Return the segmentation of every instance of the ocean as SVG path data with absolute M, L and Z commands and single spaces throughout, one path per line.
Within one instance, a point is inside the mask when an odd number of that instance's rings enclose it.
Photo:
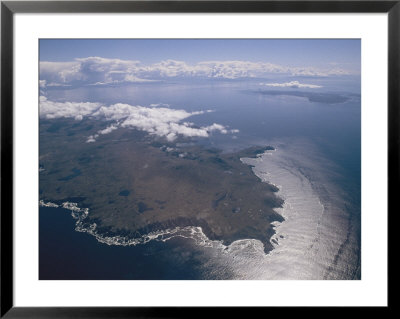
M 276 233 L 271 240 L 274 249 L 266 255 L 260 242 L 255 240 L 239 240 L 227 247 L 216 241 L 210 241 L 198 230 L 189 231 L 134 246 L 118 246 L 101 243 L 88 233 L 76 231 L 71 211 L 63 208 L 39 207 L 39 279 L 86 279 L 109 280 L 138 279 L 148 280 L 249 279 L 361 279 L 361 107 L 360 88 L 356 81 L 338 85 L 343 82 L 323 79 L 314 84 L 324 85 L 317 95 L 311 90 L 302 90 L 306 95 L 296 89 L 266 90 L 257 79 L 247 81 L 207 81 L 134 84 L 110 87 L 48 88 L 47 95 L 48 100 L 78 102 L 98 102 L 106 104 L 123 103 L 134 105 L 168 104 L 172 109 L 183 109 L 191 112 L 205 110 L 214 111 L 190 117 L 190 121 L 199 126 L 220 123 L 239 132 L 234 134 L 213 134 L 207 139 L 196 138 L 196 143 L 221 149 L 225 152 L 231 152 L 255 145 L 271 145 L 276 149 L 251 159 L 242 159 L 244 165 L 251 165 L 255 174 L 262 180 L 276 185 L 280 189 L 278 195 L 285 200 L 283 207 L 276 210 L 285 218 L 284 222 L 275 224 Z

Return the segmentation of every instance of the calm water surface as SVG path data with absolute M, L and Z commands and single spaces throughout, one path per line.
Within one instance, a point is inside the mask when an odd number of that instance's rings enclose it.
M 289 262 L 288 255 L 296 256 L 296 252 L 310 244 L 306 240 L 303 246 L 291 250 L 290 241 L 281 240 L 281 249 L 267 257 L 260 255 L 258 244 L 251 241 L 237 243 L 225 250 L 213 242 L 210 247 L 198 246 L 193 239 L 175 238 L 165 242 L 152 241 L 147 244 L 132 247 L 110 246 L 97 242 L 94 237 L 74 230 L 74 220 L 66 209 L 40 207 L 40 236 L 39 243 L 40 279 L 256 279 L 260 278 L 315 279 L 329 278 L 342 279 L 358 278 L 360 247 L 361 115 L 359 85 L 352 83 L 340 87 L 335 83 L 320 82 L 325 85 L 318 93 L 338 94 L 351 97 L 347 102 L 334 104 L 311 102 L 306 98 L 292 95 L 267 95 L 258 81 L 238 82 L 142 84 L 116 87 L 64 89 L 48 89 L 47 98 L 54 101 L 99 102 L 106 104 L 123 103 L 146 106 L 157 103 L 164 103 L 175 109 L 184 109 L 189 111 L 210 110 L 214 112 L 190 117 L 189 121 L 199 125 L 209 125 L 215 122 L 241 131 L 236 134 L 213 134 L 209 140 L 197 140 L 202 144 L 220 148 L 227 152 L 244 148 L 253 145 L 271 145 L 282 151 L 259 160 L 256 165 L 255 173 L 269 182 L 276 182 L 282 189 L 281 196 L 296 205 L 295 209 L 280 212 L 289 216 L 287 226 L 279 228 L 283 238 L 291 238 L 297 221 L 313 226 L 305 229 L 311 242 L 317 237 L 322 244 L 330 228 L 338 244 L 331 247 L 313 245 L 315 253 L 306 260 L 295 260 L 298 265 L 295 272 L 283 274 L 279 269 Z M 325 254 L 325 262 L 315 267 L 321 254 Z M 311 198 L 317 203 L 312 207 L 303 206 Z M 324 212 L 320 215 L 318 202 L 325 208 Z M 335 256 L 342 246 L 342 250 L 334 263 Z M 293 93 L 297 89 L 285 89 Z M 291 189 L 289 185 L 299 185 Z M 297 184 L 301 180 L 308 181 Z

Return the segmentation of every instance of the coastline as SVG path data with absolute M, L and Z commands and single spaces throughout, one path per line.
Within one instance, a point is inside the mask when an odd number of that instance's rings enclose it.
M 226 250 L 232 243 L 244 240 L 257 240 L 261 242 L 264 248 L 264 253 L 269 254 L 274 248 L 272 238 L 276 234 L 272 226 L 265 235 L 265 240 L 246 238 L 246 236 L 229 239 L 218 238 L 211 230 L 206 221 L 197 219 L 184 218 L 184 217 L 171 220 L 166 223 L 157 223 L 151 224 L 144 228 L 135 231 L 135 236 L 124 235 L 112 232 L 108 228 L 105 232 L 96 222 L 88 223 L 86 220 L 89 215 L 89 208 L 79 207 L 79 203 L 72 202 L 68 201 L 55 203 L 50 201 L 46 202 L 39 200 L 39 206 L 45 207 L 62 208 L 71 211 L 71 215 L 75 221 L 75 231 L 86 233 L 95 237 L 98 242 L 109 245 L 130 246 L 145 244 L 152 240 L 161 241 L 166 241 L 175 237 L 191 238 L 197 243 L 203 246 L 215 246 L 210 242 L 216 242 Z M 237 156 L 240 160 L 252 170 L 252 166 L 244 163 L 241 156 L 257 156 L 261 155 L 266 151 L 275 151 L 275 148 L 269 146 L 264 147 L 253 147 L 240 152 Z M 269 223 L 273 226 L 285 219 L 275 219 Z M 276 188 L 273 190 L 278 193 L 279 189 L 273 184 L 269 184 Z M 261 181 L 263 184 L 267 181 Z
M 62 199 L 51 200 L 51 196 L 45 196 L 46 192 L 42 193 L 40 197 L 40 205 L 56 205 L 69 209 L 76 222 L 76 231 L 86 232 L 94 236 L 100 242 L 112 245 L 135 245 L 147 242 L 151 240 L 179 236 L 183 233 L 202 233 L 204 237 L 211 241 L 220 241 L 224 246 L 228 246 L 237 240 L 250 239 L 260 240 L 264 246 L 264 251 L 267 255 L 273 248 L 270 238 L 274 235 L 272 223 L 284 221 L 282 217 L 273 208 L 281 207 L 283 203 L 282 199 L 274 195 L 278 190 L 275 186 L 261 181 L 254 173 L 251 167 L 243 163 L 240 159 L 244 156 L 257 156 L 268 150 L 275 150 L 270 146 L 254 146 L 235 153 L 223 154 L 217 150 L 211 150 L 195 147 L 177 149 L 173 152 L 166 152 L 164 147 L 156 148 L 162 157 L 159 161 L 165 158 L 180 165 L 190 165 L 182 172 L 177 171 L 178 177 L 187 178 L 183 173 L 188 172 L 188 168 L 195 167 L 199 170 L 194 176 L 192 171 L 188 180 L 189 184 L 193 177 L 199 188 L 199 178 L 204 182 L 212 183 L 218 180 L 214 175 L 213 180 L 209 181 L 201 175 L 205 168 L 209 169 L 208 177 L 212 171 L 224 179 L 219 187 L 214 187 L 217 192 L 214 199 L 204 196 L 204 200 L 210 200 L 211 207 L 207 207 L 207 202 L 195 207 L 187 206 L 193 212 L 171 212 L 166 214 L 161 210 L 154 221 L 140 224 L 140 219 L 148 220 L 147 214 L 155 214 L 152 205 L 142 199 L 141 205 L 147 209 L 144 217 L 139 214 L 133 222 L 132 226 L 127 225 L 122 228 L 117 227 L 118 223 L 111 225 L 103 223 L 102 215 L 92 214 L 94 208 L 85 205 L 87 197 L 79 197 L 79 191 L 75 193 L 76 197 L 66 197 Z M 189 159 L 184 159 L 179 156 L 183 151 Z M 73 181 L 63 179 L 63 183 L 70 183 L 72 188 Z M 81 178 L 80 175 L 73 178 Z M 167 203 L 159 201 L 163 205 Z M 147 212 L 148 206 L 151 211 Z
M 346 194 L 338 185 L 332 182 L 337 176 L 330 162 L 326 161 L 314 146 L 305 141 L 299 140 L 294 143 L 284 141 L 279 145 L 276 153 L 267 152 L 257 159 L 247 159 L 247 163 L 254 164 L 254 171 L 259 177 L 268 182 L 277 184 L 280 190 L 277 195 L 283 198 L 285 202 L 284 207 L 276 209 L 285 217 L 285 222 L 276 224 L 276 234 L 271 238 L 275 249 L 267 257 L 254 256 L 254 260 L 264 261 L 265 274 L 256 273 L 254 277 L 268 279 L 360 279 L 360 266 L 359 245 L 356 228 L 359 223 L 356 206 L 350 209 Z M 257 270 L 259 266 L 254 265 L 246 268 L 249 272 Z M 291 267 L 286 269 L 284 265 L 289 263 Z
M 166 242 L 172 239 L 185 238 L 191 240 L 185 243 L 208 257 L 205 268 L 218 269 L 228 272 L 231 279 L 360 279 L 350 250 L 356 249 L 351 231 L 343 223 L 350 218 L 348 214 L 340 209 L 341 203 L 329 201 L 331 194 L 338 192 L 336 188 L 311 175 L 303 159 L 299 158 L 299 162 L 288 162 L 288 152 L 292 150 L 279 149 L 268 150 L 254 158 L 241 158 L 263 183 L 268 182 L 278 188 L 277 195 L 285 201 L 282 207 L 274 209 L 285 218 L 284 222 L 271 222 L 273 233 L 269 238 L 270 246 L 267 253 L 263 243 L 256 239 L 239 239 L 229 243 L 213 238 L 200 226 L 175 225 L 164 230 L 154 231 L 137 238 L 131 238 L 98 232 L 95 226 L 84 222 L 90 211 L 78 207 L 76 203 L 65 204 L 76 221 L 76 231 L 90 233 L 97 241 L 112 246 L 134 246 L 153 242 Z M 221 271 L 208 276 L 205 270 L 203 279 L 213 279 L 228 278 Z M 327 195 L 325 200 L 320 191 L 325 191 Z M 319 183 L 323 184 L 324 190 L 319 189 Z M 342 232 L 343 226 L 347 232 Z M 46 205 L 58 205 L 54 203 Z

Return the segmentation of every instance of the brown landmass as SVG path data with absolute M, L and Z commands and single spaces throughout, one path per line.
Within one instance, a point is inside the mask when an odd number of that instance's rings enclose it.
M 278 190 L 275 186 L 262 182 L 252 171 L 251 167 L 239 161 L 243 157 L 253 157 L 269 147 L 254 147 L 235 153 L 227 154 L 215 149 L 209 149 L 189 143 L 169 144 L 136 130 L 120 129 L 99 138 L 95 143 L 86 143 L 87 136 L 96 131 L 98 124 L 88 121 L 63 120 L 40 121 L 40 154 L 39 163 L 42 170 L 39 175 L 40 200 L 56 202 L 71 201 L 78 202 L 80 207 L 90 207 L 89 221 L 98 223 L 100 232 L 138 237 L 155 230 L 160 230 L 177 226 L 201 226 L 208 239 L 222 240 L 225 245 L 239 239 L 259 239 L 263 244 L 267 253 L 272 247 L 269 240 L 274 231 L 270 222 L 284 220 L 273 208 L 281 206 L 283 201 L 274 193 Z

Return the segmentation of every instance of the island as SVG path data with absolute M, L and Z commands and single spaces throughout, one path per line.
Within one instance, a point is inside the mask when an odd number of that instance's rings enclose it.
M 169 142 L 135 129 L 122 128 L 91 143 L 87 143 L 87 136 L 101 128 L 104 123 L 87 119 L 80 121 L 69 119 L 41 120 L 40 126 L 39 189 L 39 201 L 56 203 L 72 202 L 83 208 L 88 208 L 90 212 L 84 222 L 88 225 L 95 223 L 98 233 L 107 236 L 123 236 L 129 238 L 139 238 L 151 232 L 178 227 L 194 226 L 202 228 L 203 233 L 211 240 L 218 240 L 227 245 L 239 239 L 256 239 L 262 242 L 267 254 L 273 247 L 269 239 L 275 233 L 271 223 L 285 219 L 273 209 L 282 206 L 283 200 L 276 195 L 278 188 L 273 185 L 261 181 L 254 173 L 251 166 L 243 163 L 240 159 L 246 157 L 255 157 L 267 150 L 274 150 L 271 146 L 255 146 L 232 153 L 225 153 L 215 148 L 202 146 L 184 138 L 173 142 Z

